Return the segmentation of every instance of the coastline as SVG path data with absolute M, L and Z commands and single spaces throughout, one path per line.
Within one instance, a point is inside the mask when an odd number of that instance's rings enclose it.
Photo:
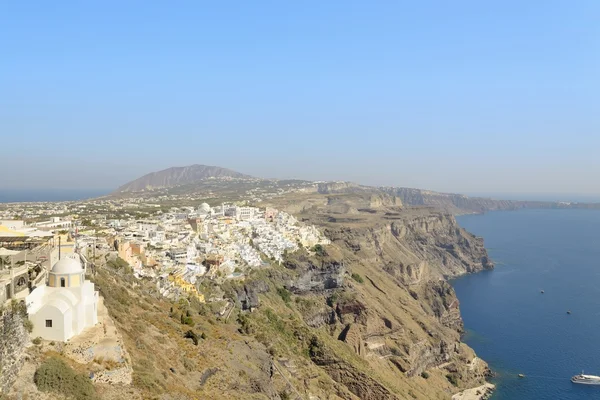
M 490 383 L 485 384 L 477 387 L 467 389 L 453 395 L 451 400 L 485 400 L 490 398 L 493 393 L 495 389 L 495 385 Z
M 465 389 L 451 396 L 451 400 L 486 400 L 490 398 L 496 389 L 496 385 L 487 380 L 495 375 L 494 371 L 487 364 L 488 374 L 483 385 Z M 453 277 L 445 277 L 454 290 L 453 280 L 454 280 L 466 275 L 479 274 L 483 272 L 493 271 L 496 264 L 490 259 L 484 244 L 485 251 L 491 266 L 491 268 L 484 268 L 481 270 L 471 272 L 467 272 Z M 487 211 L 481 212 L 468 212 L 458 215 L 453 216 L 455 217 L 469 215 L 485 215 Z M 460 342 L 470 347 L 464 340 L 465 332 L 461 333 Z M 484 239 L 463 228 L 456 219 L 457 224 L 475 237 L 482 239 Z M 462 311 L 459 307 L 460 317 L 462 321 Z M 501 211 L 517 211 L 515 210 L 498 210 Z M 478 356 L 474 359 L 477 360 Z
M 16 189 L 0 188 L 0 204 L 33 203 L 60 202 L 79 201 L 92 200 L 103 196 L 112 191 L 108 189 Z

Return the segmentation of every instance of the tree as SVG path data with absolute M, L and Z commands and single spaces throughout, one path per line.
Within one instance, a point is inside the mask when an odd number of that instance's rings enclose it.
M 359 283 L 364 283 L 364 280 L 360 274 L 356 273 L 352 273 L 351 278 L 352 276 L 352 279 Z
M 326 255 L 325 249 L 324 249 L 322 245 L 318 244 L 313 247 L 313 251 L 319 256 L 322 257 Z
M 198 337 L 196 333 L 192 330 L 189 330 L 185 332 L 184 337 L 187 338 L 192 339 L 193 342 L 197 347 L 198 343 Z

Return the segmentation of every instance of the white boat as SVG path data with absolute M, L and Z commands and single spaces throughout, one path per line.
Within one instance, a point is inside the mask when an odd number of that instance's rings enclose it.
M 579 384 L 596 385 L 600 385 L 600 376 L 590 375 L 585 375 L 582 370 L 582 372 L 580 375 L 576 375 L 571 378 L 571 382 Z

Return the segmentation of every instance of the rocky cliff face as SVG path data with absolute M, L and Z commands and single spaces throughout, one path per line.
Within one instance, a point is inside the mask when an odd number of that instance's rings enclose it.
M 561 209 L 565 208 L 574 209 L 596 209 L 600 208 L 600 204 L 588 203 L 561 202 L 547 201 L 532 201 L 502 200 L 480 197 L 472 197 L 459 194 L 435 192 L 427 190 L 408 188 L 384 187 L 379 189 L 386 193 L 399 197 L 407 206 L 428 206 L 454 214 L 477 213 L 483 213 L 488 211 L 509 210 L 515 210 L 525 208 L 552 209 Z
M 341 192 L 345 192 L 360 191 L 361 187 L 355 183 L 349 182 L 325 182 L 317 184 L 317 189 L 318 193 L 324 194 L 328 194 Z
M 269 291 L 269 287 L 267 283 L 263 281 L 253 280 L 255 281 L 250 281 L 241 286 L 234 288 L 237 301 L 237 306 L 242 310 L 248 310 L 250 311 L 256 308 L 260 305 L 259 295 L 268 291 Z
M 4 311 L 0 317 L 0 396 L 8 391 L 18 374 L 24 360 L 25 348 L 28 342 L 29 337 L 23 326 L 23 317 L 19 312 Z
M 500 210 L 513 210 L 521 208 L 525 205 L 524 202 L 501 200 L 496 200 L 487 198 L 471 197 L 459 194 L 445 193 L 436 192 L 418 189 L 404 188 L 381 188 L 385 192 L 400 197 L 405 204 L 413 206 L 428 206 L 456 214 L 465 213 L 482 213 L 487 211 Z
M 326 202 L 312 201 L 316 206 L 298 214 L 299 218 L 319 226 L 332 241 L 332 246 L 326 246 L 326 255 L 290 260 L 284 265 L 290 270 L 301 271 L 297 279 L 287 286 L 295 295 L 304 322 L 315 336 L 310 345 L 311 360 L 327 373 L 329 377 L 359 398 L 380 399 L 407 398 L 436 398 L 446 392 L 459 392 L 455 385 L 461 388 L 482 385 L 489 370 L 484 362 L 476 358 L 474 352 L 459 340 L 463 327 L 458 300 L 448 278 L 492 268 L 481 238 L 476 237 L 459 227 L 452 214 L 427 208 L 400 208 L 390 203 L 371 208 L 348 207 L 351 212 L 344 213 L 341 204 L 351 205 L 364 200 L 364 193 L 342 196 L 328 194 Z M 439 377 L 428 382 L 420 376 L 424 374 Z

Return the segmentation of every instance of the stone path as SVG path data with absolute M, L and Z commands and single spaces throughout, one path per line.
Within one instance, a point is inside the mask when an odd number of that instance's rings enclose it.
M 109 315 L 102 298 L 100 297 L 98 305 L 98 323 L 93 327 L 87 328 L 79 335 L 73 338 L 68 342 L 64 344 L 63 350 L 63 354 L 77 362 L 83 364 L 94 362 L 99 366 L 105 369 L 93 373 L 91 377 L 94 382 L 105 383 L 111 383 L 130 384 L 132 380 L 132 375 L 131 360 L 124 347 L 122 338 L 118 332 L 114 322 Z

